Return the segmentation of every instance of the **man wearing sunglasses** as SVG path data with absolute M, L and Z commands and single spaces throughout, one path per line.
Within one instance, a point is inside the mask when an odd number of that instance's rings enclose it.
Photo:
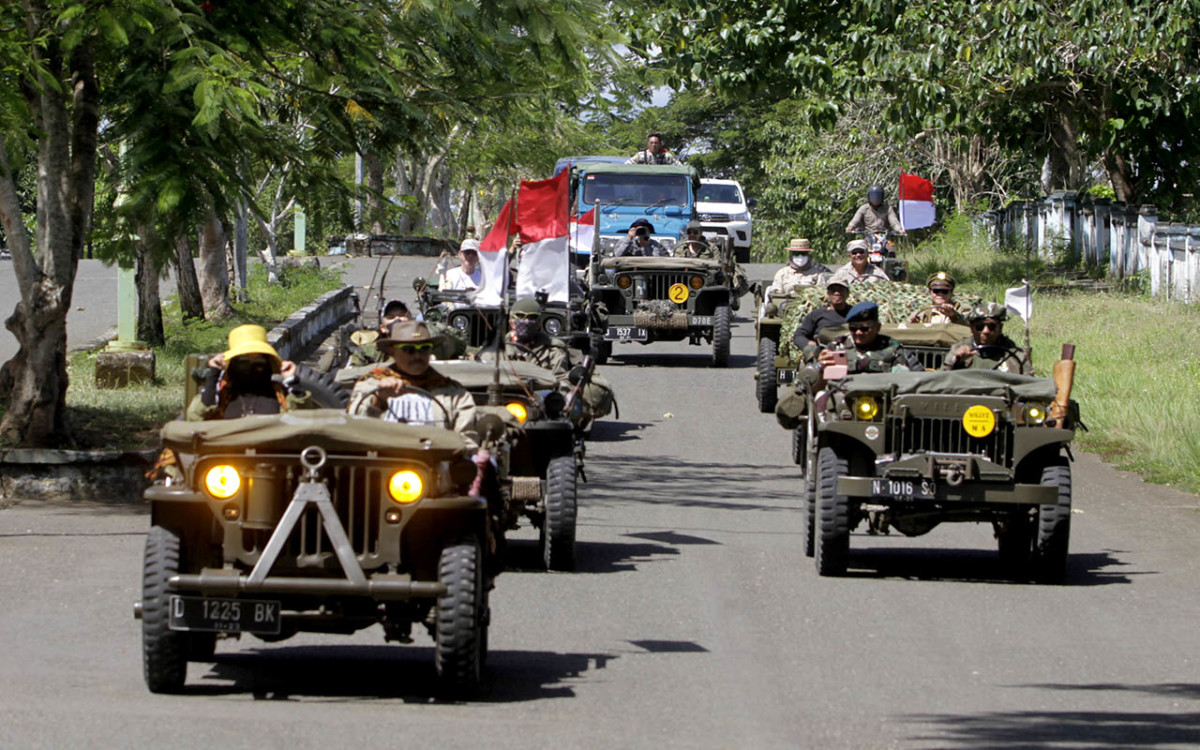
M 995 302 L 990 302 L 973 309 L 967 317 L 972 330 L 972 336 L 955 344 L 945 358 L 942 366 L 942 370 L 971 369 L 987 369 L 1029 375 L 1033 375 L 1032 365 L 1026 353 L 1011 339 L 1003 334 L 1003 323 L 1007 317 L 1007 307 Z
M 437 338 L 423 322 L 404 320 L 393 323 L 387 335 L 375 342 L 391 360 L 361 377 L 355 384 L 348 407 L 348 413 L 379 417 L 387 421 L 423 426 L 437 426 L 451 429 L 463 436 L 471 448 L 477 447 L 474 434 L 475 406 L 470 393 L 457 382 L 437 372 L 430 364 Z
M 927 286 L 930 296 L 930 301 L 928 305 L 915 311 L 910 317 L 909 322 L 914 323 L 941 324 L 952 323 L 966 325 L 967 320 L 963 312 L 959 310 L 954 300 L 953 295 L 956 283 L 952 276 L 944 271 L 938 271 L 927 278 Z
M 541 327 L 541 307 L 534 298 L 525 298 L 516 301 L 510 310 L 509 319 L 509 331 L 505 338 L 505 349 L 506 357 L 511 360 L 532 362 L 538 366 L 551 371 L 560 377 L 565 377 L 571 368 L 569 351 L 565 343 L 546 334 Z
M 849 256 L 849 262 L 834 271 L 833 277 L 843 281 L 848 284 L 886 282 L 891 281 L 886 273 L 880 268 L 869 262 L 868 257 L 869 246 L 865 240 L 853 240 L 847 244 L 847 252 Z

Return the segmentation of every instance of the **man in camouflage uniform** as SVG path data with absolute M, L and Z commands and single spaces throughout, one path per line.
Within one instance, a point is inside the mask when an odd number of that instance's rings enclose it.
M 626 164 L 671 165 L 677 165 L 682 162 L 662 146 L 662 138 L 660 133 L 651 133 L 648 137 L 646 149 L 638 152 L 627 160 Z
M 818 285 L 822 279 L 822 275 L 831 273 L 829 268 L 811 258 L 811 246 L 807 238 L 792 238 L 789 244 L 789 262 L 777 271 L 767 291 L 768 296 L 773 293 L 782 294 L 789 294 L 797 287 Z
M 684 247 L 681 242 L 673 248 L 672 254 L 676 257 L 692 257 L 710 259 L 717 259 L 717 254 L 703 235 L 701 222 L 693 219 L 685 226 L 685 242 L 691 243 Z
M 889 231 L 901 235 L 907 234 L 892 207 L 883 204 L 883 190 L 881 186 L 873 185 L 868 188 L 868 202 L 861 205 L 845 229 L 848 234 L 863 231 L 873 234 L 885 233 Z
M 848 263 L 837 268 L 833 273 L 833 278 L 837 278 L 847 284 L 887 282 L 890 280 L 886 273 L 881 269 L 868 261 L 869 246 L 865 240 L 853 240 L 847 244 L 847 252 L 850 259 Z
M 550 336 L 543 331 L 540 324 L 541 308 L 534 298 L 525 298 L 516 301 L 510 310 L 509 319 L 509 332 L 505 338 L 505 354 L 508 359 L 518 361 L 526 361 L 553 372 L 559 377 L 565 377 L 571 368 L 569 350 L 564 342 Z
M 938 271 L 927 278 L 927 286 L 930 296 L 930 301 L 929 305 L 914 312 L 910 317 L 909 322 L 914 323 L 941 324 L 951 323 L 966 324 L 967 320 L 963 312 L 959 310 L 953 298 L 953 294 L 956 284 L 955 280 L 946 271 Z
M 972 336 L 956 343 L 944 359 L 942 370 L 973 369 L 987 369 L 1029 375 L 1033 375 L 1032 365 L 1026 353 L 1011 339 L 1003 334 L 1003 323 L 1007 317 L 1007 308 L 994 301 L 975 308 L 967 317 L 972 329 Z
M 776 409 L 777 420 L 786 429 L 795 429 L 806 411 L 807 394 L 818 391 L 824 383 L 824 368 L 834 364 L 836 351 L 845 351 L 848 374 L 912 371 L 920 372 L 924 369 L 919 360 L 896 340 L 880 333 L 879 309 L 875 302 L 861 302 L 850 309 L 845 319 L 850 331 L 849 335 L 841 337 L 817 354 L 816 361 L 798 370 L 794 388 L 778 402 Z
M 405 320 L 394 323 L 387 334 L 375 343 L 390 361 L 370 371 L 355 383 L 347 409 L 352 414 L 380 417 L 386 421 L 399 422 L 414 425 L 446 427 L 462 435 L 470 448 L 477 448 L 474 423 L 476 414 L 474 401 L 470 393 L 458 383 L 433 369 L 430 363 L 436 339 L 425 323 Z

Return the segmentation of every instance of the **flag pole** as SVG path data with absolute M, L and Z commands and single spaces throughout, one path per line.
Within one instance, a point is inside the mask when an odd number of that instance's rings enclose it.
M 504 251 L 506 258 L 503 285 L 500 297 L 500 308 L 501 314 L 496 333 L 497 346 L 494 361 L 493 379 L 487 390 L 489 406 L 501 406 L 504 400 L 500 378 L 500 362 L 506 351 L 505 335 L 507 330 L 508 312 L 508 297 L 509 275 L 507 258 L 508 250 L 508 240 L 511 236 L 512 231 L 513 219 L 517 209 L 519 190 L 514 194 L 510 192 L 511 207 L 506 218 L 507 224 L 505 234 L 506 239 Z

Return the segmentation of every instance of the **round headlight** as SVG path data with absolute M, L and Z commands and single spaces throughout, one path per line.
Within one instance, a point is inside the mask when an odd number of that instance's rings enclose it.
M 618 276 L 616 281 L 617 285 L 620 289 L 629 289 L 632 284 L 632 277 L 625 275 L 621 275 L 623 276 Z
M 690 276 L 689 283 L 692 289 L 701 289 L 704 285 L 704 277 L 699 275 Z
M 423 491 L 423 482 L 419 474 L 410 470 L 402 470 L 392 475 L 388 484 L 388 491 L 392 500 L 400 504 L 410 504 L 420 499 Z
M 563 324 L 561 319 L 557 317 L 548 317 L 544 319 L 542 326 L 546 333 L 552 336 L 557 336 L 561 334 L 563 328 Z
M 460 331 L 466 331 L 469 326 L 469 321 L 467 315 L 457 315 L 451 317 L 449 322 L 451 326 Z
M 1039 425 L 1044 424 L 1047 414 L 1046 410 L 1041 404 L 1027 404 L 1023 411 L 1023 420 L 1026 424 Z
M 509 402 L 505 408 L 522 424 L 524 424 L 528 417 L 528 410 L 526 406 L 519 402 Z
M 871 396 L 861 396 L 855 401 L 854 408 L 855 417 L 859 420 L 868 421 L 875 418 L 879 411 L 879 405 L 877 400 Z
M 239 491 L 241 482 L 240 476 L 234 467 L 227 465 L 218 465 L 209 469 L 204 478 L 204 485 L 209 494 L 218 499 L 224 500 L 230 498 Z

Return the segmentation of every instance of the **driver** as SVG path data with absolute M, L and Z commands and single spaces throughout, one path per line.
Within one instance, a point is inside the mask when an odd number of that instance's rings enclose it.
M 794 238 L 790 240 L 788 251 L 789 257 L 788 263 L 777 271 L 771 284 L 767 290 L 768 296 L 773 293 L 788 294 L 798 287 L 819 285 L 823 274 L 829 274 L 831 269 L 812 259 L 811 254 L 812 249 L 809 240 L 805 238 Z
M 655 232 L 654 227 L 647 219 L 639 218 L 632 223 L 628 230 L 627 236 L 621 240 L 614 250 L 613 257 L 632 256 L 670 257 L 670 253 L 663 245 L 650 237 Z
M 688 222 L 685 228 L 685 242 L 692 243 L 685 246 L 676 245 L 674 249 L 680 255 L 684 257 L 694 257 L 711 259 L 716 258 L 716 253 L 703 235 L 701 223 L 694 219 Z
M 541 307 L 534 298 L 523 298 L 515 302 L 510 310 L 509 321 L 509 332 L 505 338 L 505 354 L 508 359 L 518 361 L 526 361 L 553 372 L 559 377 L 565 377 L 571 368 L 569 351 L 565 343 L 546 334 L 541 327 Z
M 942 365 L 942 370 L 971 369 L 988 369 L 1033 376 L 1033 370 L 1027 354 L 1008 337 L 1003 334 L 1003 323 L 1007 317 L 1007 308 L 995 301 L 975 307 L 967 316 L 973 335 L 955 344 L 945 358 Z
M 382 417 L 386 421 L 425 426 L 440 426 L 452 429 L 462 435 L 472 450 L 478 446 L 474 438 L 475 405 L 471 394 L 457 382 L 439 373 L 430 366 L 431 356 L 437 340 L 424 322 L 403 320 L 393 324 L 387 335 L 375 342 L 391 361 L 372 370 L 355 383 L 347 410 L 352 414 Z
M 844 230 L 848 233 L 854 233 L 862 231 L 873 234 L 884 233 L 890 231 L 896 234 L 905 235 L 906 233 L 895 212 L 890 206 L 883 205 L 883 188 L 878 185 L 873 185 L 868 188 L 867 195 L 867 203 L 861 205 Z
M 927 306 L 916 311 L 910 316 L 909 322 L 915 323 L 944 324 L 948 323 L 961 324 L 967 324 L 966 318 L 956 305 L 953 295 L 956 284 L 954 278 L 944 271 L 938 271 L 927 278 L 927 288 L 931 299 Z

